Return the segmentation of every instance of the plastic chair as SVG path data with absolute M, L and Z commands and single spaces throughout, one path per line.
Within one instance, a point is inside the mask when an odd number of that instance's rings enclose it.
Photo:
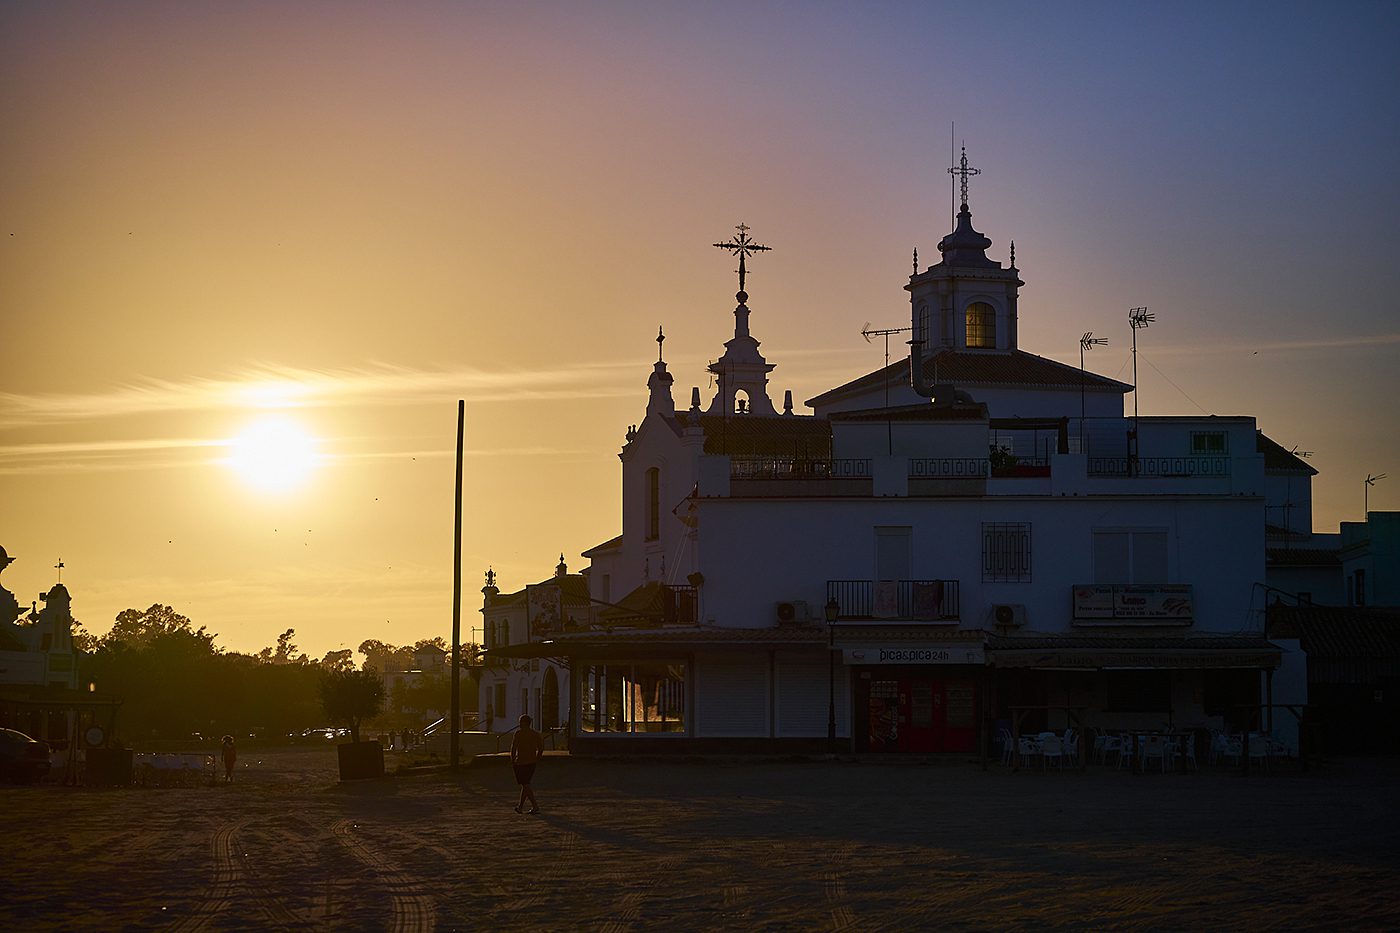
M 1093 752 L 1096 763 L 1106 766 L 1108 756 L 1112 754 L 1117 755 L 1121 758 L 1123 748 L 1121 736 L 1102 733 L 1095 737 Z
M 1012 735 L 1009 729 L 1001 728 L 998 734 L 998 741 L 1000 742 L 1002 751 L 1001 760 L 1002 765 L 1008 767 L 1012 764 L 1015 748 Z
M 1142 763 L 1145 769 L 1148 760 L 1155 757 L 1159 759 L 1162 772 L 1165 773 L 1167 769 L 1168 750 L 1166 740 L 1162 735 L 1149 735 L 1142 738 L 1140 748 Z
M 1063 756 L 1063 740 L 1058 736 L 1051 734 L 1040 739 L 1040 750 L 1042 766 L 1047 769 L 1052 759 L 1057 769 L 1061 767 Z
M 1268 771 L 1269 755 L 1269 746 L 1268 737 L 1251 733 L 1248 739 L 1248 754 L 1252 764 L 1257 758 L 1264 770 Z
M 1079 764 L 1080 744 L 1080 736 L 1072 729 L 1066 729 L 1063 744 L 1063 749 L 1064 755 L 1069 761 L 1072 766 Z
M 1039 757 L 1041 748 L 1039 739 L 1026 736 L 1021 736 L 1019 740 L 1018 749 L 1019 756 L 1022 764 L 1029 764 Z
M 1177 754 L 1181 755 L 1187 770 L 1198 771 L 1199 767 L 1196 754 L 1196 736 L 1192 734 L 1185 734 L 1177 745 Z
M 1118 763 L 1119 769 L 1131 767 L 1133 759 L 1135 746 L 1135 736 L 1130 733 L 1124 733 L 1119 736 L 1120 744 L 1120 754 Z M 1137 747 L 1139 762 L 1141 759 L 1141 742 L 1137 742 Z

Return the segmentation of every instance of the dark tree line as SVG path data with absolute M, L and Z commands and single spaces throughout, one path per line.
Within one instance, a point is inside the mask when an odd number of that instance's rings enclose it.
M 128 609 L 119 614 L 111 631 L 99 638 L 75 629 L 85 683 L 93 683 L 98 691 L 122 699 L 117 719 L 117 735 L 129 745 L 152 739 L 207 741 L 227 733 L 246 741 L 251 734 L 268 741 L 284 741 L 312 727 L 351 725 L 327 709 L 327 684 L 344 680 L 330 676 L 355 671 L 351 650 L 333 651 L 317 662 L 297 650 L 293 628 L 281 633 L 276 644 L 253 654 L 224 651 L 215 644 L 216 635 L 170 607 L 157 604 L 145 610 Z M 392 652 L 410 650 L 381 646 Z

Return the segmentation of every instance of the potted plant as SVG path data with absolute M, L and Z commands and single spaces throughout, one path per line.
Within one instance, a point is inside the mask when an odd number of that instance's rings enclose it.
M 321 699 L 324 710 L 330 720 L 349 729 L 352 741 L 338 745 L 340 777 L 342 781 L 356 779 L 382 777 L 384 773 L 382 745 L 376 740 L 360 741 L 360 725 L 364 720 L 374 717 L 382 710 L 385 698 L 381 679 L 376 671 L 334 670 L 324 674 L 320 684 Z

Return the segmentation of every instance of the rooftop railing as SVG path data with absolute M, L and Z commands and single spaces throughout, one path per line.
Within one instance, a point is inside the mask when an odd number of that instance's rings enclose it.
M 1225 477 L 1231 475 L 1231 457 L 1224 456 L 1137 457 L 1123 456 L 1119 457 L 1089 457 L 1087 463 L 1087 474 L 1094 477 L 1157 477 L 1168 478 L 1191 477 Z
M 871 459 L 797 459 L 775 458 L 732 458 L 730 465 L 731 479 L 746 480 L 756 479 L 771 480 L 869 479 L 872 475 Z

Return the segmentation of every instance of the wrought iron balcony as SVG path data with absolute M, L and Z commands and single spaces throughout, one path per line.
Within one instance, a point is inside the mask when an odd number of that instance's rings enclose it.
M 960 619 L 959 580 L 910 580 L 888 581 L 858 580 L 828 580 L 826 589 L 828 601 L 835 600 L 839 608 L 838 621 L 881 621 L 955 622 Z
M 698 607 L 697 588 L 693 586 L 678 586 L 664 585 L 663 590 L 663 625 L 694 625 L 698 623 Z

